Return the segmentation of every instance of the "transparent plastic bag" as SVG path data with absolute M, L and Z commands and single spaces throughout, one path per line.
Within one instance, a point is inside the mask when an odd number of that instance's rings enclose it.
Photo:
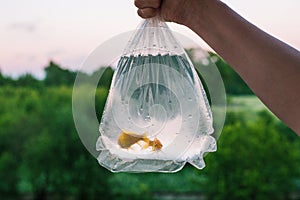
M 157 17 L 143 21 L 129 42 L 120 59 L 114 75 L 99 129 L 100 135 L 97 141 L 96 148 L 99 152 L 98 161 L 101 165 L 114 172 L 124 171 L 131 172 L 175 172 L 179 170 L 188 162 L 201 170 L 205 165 L 203 158 L 204 152 L 211 152 L 216 150 L 216 140 L 211 135 L 213 131 L 211 110 L 204 90 L 200 80 L 190 60 L 184 50 L 176 40 L 165 22 L 160 21 Z

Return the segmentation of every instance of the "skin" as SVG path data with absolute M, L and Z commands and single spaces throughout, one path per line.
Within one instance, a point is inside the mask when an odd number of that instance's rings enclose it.
M 266 33 L 247 21 L 226 5 L 220 1 L 214 0 L 135 0 L 135 4 L 138 8 L 138 14 L 143 18 L 150 18 L 159 15 L 164 20 L 178 23 L 187 26 L 201 37 L 225 60 L 229 63 L 267 107 L 282 121 L 300 136 L 300 52 L 288 45 Z

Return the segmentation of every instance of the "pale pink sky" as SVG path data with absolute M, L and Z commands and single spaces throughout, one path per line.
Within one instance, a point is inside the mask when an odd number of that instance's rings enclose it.
M 135 29 L 141 19 L 136 14 L 136 10 L 133 4 L 133 0 L 117 0 L 113 1 L 93 0 L 66 0 L 62 1 L 56 0 L 42 0 L 44 1 L 30 0 L 23 1 L 19 0 L 2 0 L 0 10 L 0 68 L 1 72 L 7 75 L 15 76 L 26 73 L 31 73 L 39 77 L 43 76 L 43 69 L 51 59 L 65 67 L 71 69 L 78 69 L 83 61 L 93 49 L 103 42 L 118 34 Z M 244 17 L 264 30 L 296 48 L 300 50 L 300 11 L 300 0 L 289 0 L 281 1 L 267 0 L 263 1 L 255 0 L 223 0 Z M 197 43 L 203 45 L 203 41 L 191 31 L 182 26 L 174 24 L 169 24 L 172 29 L 189 37 Z

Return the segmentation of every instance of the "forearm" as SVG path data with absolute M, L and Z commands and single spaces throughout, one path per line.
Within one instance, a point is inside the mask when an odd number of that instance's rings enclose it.
M 248 22 L 222 3 L 216 0 L 204 0 L 198 1 L 198 5 L 194 5 L 193 8 L 197 13 L 193 13 L 193 17 L 184 23 L 199 35 L 222 57 L 234 68 L 254 92 L 270 109 L 270 110 L 295 131 L 300 135 L 300 52 L 267 34 Z

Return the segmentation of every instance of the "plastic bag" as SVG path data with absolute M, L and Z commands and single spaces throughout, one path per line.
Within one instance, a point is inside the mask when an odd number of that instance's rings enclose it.
M 114 172 L 124 171 L 131 172 L 175 172 L 179 170 L 188 162 L 200 169 L 204 168 L 203 153 L 216 151 L 216 141 L 211 135 L 213 131 L 211 110 L 204 90 L 200 80 L 192 64 L 184 50 L 176 40 L 165 22 L 160 21 L 157 17 L 143 21 L 129 42 L 120 59 L 114 75 L 99 129 L 100 133 L 96 146 L 97 151 L 99 151 L 98 161 L 101 165 Z

